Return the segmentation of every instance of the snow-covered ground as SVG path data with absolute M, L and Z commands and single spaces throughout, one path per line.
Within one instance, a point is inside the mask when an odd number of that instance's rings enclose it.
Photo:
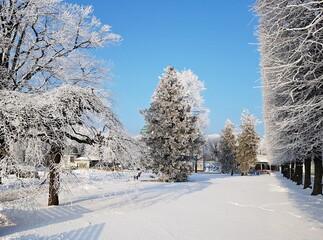
M 62 206 L 54 207 L 44 206 L 32 212 L 20 210 L 3 210 L 0 216 L 0 222 L 10 225 L 0 227 L 0 239 L 97 239 L 126 240 L 130 239 L 147 240 L 175 240 L 214 240 L 254 240 L 322 239 L 323 233 L 323 196 L 310 196 L 310 190 L 304 190 L 280 176 L 280 174 L 242 177 L 216 174 L 197 174 L 190 177 L 190 182 L 182 183 L 164 183 L 149 181 L 129 181 L 126 174 L 120 174 L 110 179 L 111 175 L 104 177 L 105 172 L 93 171 L 78 171 L 77 174 L 84 184 L 74 187 L 71 191 L 71 196 L 65 193 L 61 197 Z M 46 203 L 46 198 L 38 200 Z

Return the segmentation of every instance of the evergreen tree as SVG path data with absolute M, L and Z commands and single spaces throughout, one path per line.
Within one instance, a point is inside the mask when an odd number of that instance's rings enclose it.
M 195 150 L 200 142 L 201 146 L 202 144 L 200 131 L 197 125 L 197 117 L 192 114 L 190 105 L 185 100 L 184 88 L 178 78 L 178 72 L 170 66 L 165 69 L 166 73 L 162 77 L 156 90 L 152 98 L 150 108 L 142 111 L 147 124 L 147 130 L 143 137 L 143 139 L 149 149 L 150 160 L 149 165 L 153 172 L 160 174 L 161 181 L 186 181 L 188 177 L 193 171 L 193 161 L 195 158 Z
M 237 160 L 238 168 L 242 175 L 247 175 L 249 171 L 251 166 L 256 162 L 257 158 L 257 151 L 260 139 L 257 133 L 255 128 L 258 122 L 254 115 L 250 114 L 248 110 L 244 110 L 242 114 L 242 118 L 241 119 L 242 123 L 240 127 L 241 131 L 237 139 L 238 143 L 237 150 Z
M 230 120 L 227 120 L 224 128 L 222 131 L 220 143 L 220 162 L 222 167 L 222 171 L 225 173 L 231 173 L 232 176 L 236 168 L 236 138 L 234 134 L 234 126 Z

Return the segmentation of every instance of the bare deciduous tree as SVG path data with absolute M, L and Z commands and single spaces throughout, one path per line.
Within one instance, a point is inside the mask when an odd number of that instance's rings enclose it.
M 258 32 L 260 43 L 261 63 L 263 83 L 266 136 L 268 141 L 270 157 L 279 163 L 296 162 L 296 170 L 293 179 L 300 183 L 301 175 L 301 163 L 305 161 L 306 172 L 304 187 L 309 187 L 309 177 L 310 159 L 314 159 L 315 167 L 315 175 L 313 195 L 322 194 L 321 182 L 322 176 L 322 161 L 321 157 L 322 149 L 322 85 L 323 53 L 322 42 L 323 38 L 322 31 L 322 1 L 308 1 L 282 0 L 276 1 L 259 0 L 254 7 L 260 19 L 260 23 Z
M 99 48 L 120 42 L 121 37 L 111 32 L 111 27 L 103 24 L 92 15 L 93 7 L 86 7 L 75 4 L 68 4 L 58 0 L 0 0 L 0 75 L 1 105 L 0 120 L 1 124 L 0 139 L 0 155 L 2 174 L 6 173 L 6 168 L 9 163 L 16 164 L 14 147 L 17 143 L 31 156 L 27 157 L 27 161 L 42 162 L 47 155 L 51 155 L 49 176 L 50 188 L 49 205 L 57 205 L 59 189 L 59 165 L 64 147 L 73 142 L 96 144 L 106 147 L 102 154 L 114 152 L 115 156 L 128 151 L 134 146 L 134 142 L 124 134 L 120 123 L 110 108 L 111 102 L 102 91 L 97 90 L 100 86 L 101 81 L 108 77 L 106 68 L 103 63 L 91 56 L 89 49 Z

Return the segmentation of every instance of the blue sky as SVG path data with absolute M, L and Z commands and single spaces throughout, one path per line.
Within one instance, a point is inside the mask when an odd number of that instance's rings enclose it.
M 157 85 L 164 68 L 168 65 L 173 65 L 177 70 L 190 69 L 203 80 L 207 89 L 203 94 L 205 101 L 205 106 L 211 110 L 210 117 L 210 125 L 206 133 L 220 133 L 226 119 L 230 119 L 237 127 L 240 123 L 240 114 L 246 107 L 262 121 L 262 101 L 260 85 L 259 54 L 257 50 L 257 39 L 254 35 L 255 28 L 257 21 L 250 9 L 255 0 L 236 0 L 226 1 L 204 0 L 82 0 L 71 0 L 70 2 L 93 6 L 95 15 L 104 23 L 111 25 L 113 32 L 120 34 L 124 38 L 120 45 L 106 48 L 97 52 L 97 56 L 113 63 L 112 72 L 115 76 L 108 88 L 113 91 L 115 103 L 115 109 L 126 129 L 132 135 L 137 135 L 145 123 L 138 110 L 149 107 L 150 99 Z M 263 135 L 263 123 L 258 128 L 259 133 Z

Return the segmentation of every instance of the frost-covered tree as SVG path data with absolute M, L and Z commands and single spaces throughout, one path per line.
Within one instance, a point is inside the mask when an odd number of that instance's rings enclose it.
M 206 136 L 203 153 L 203 157 L 204 161 L 214 161 L 218 162 L 220 153 L 219 152 L 220 139 L 220 135 L 216 134 L 211 134 Z
M 92 7 L 86 7 L 75 4 L 70 4 L 57 0 L 0 0 L 0 9 L 0 89 L 14 90 L 26 92 L 30 92 L 43 91 L 56 85 L 61 83 L 80 84 L 100 82 L 104 73 L 104 68 L 100 62 L 91 56 L 87 49 L 100 48 L 120 41 L 120 36 L 111 32 L 111 27 L 103 24 L 96 18 L 92 14 Z
M 118 156 L 125 153 L 131 155 L 128 150 L 135 148 L 135 143 L 124 133 L 120 123 L 110 108 L 107 107 L 104 100 L 99 98 L 91 88 L 83 88 L 66 85 L 42 94 L 32 94 L 1 90 L 0 95 L 1 95 L 0 106 L 0 133 L 3 137 L 5 145 L 6 153 L 3 157 L 0 163 L 3 168 L 11 170 L 15 169 L 20 160 L 16 158 L 16 150 L 15 146 L 18 142 L 20 148 L 26 150 L 25 161 L 28 165 L 37 165 L 44 164 L 47 156 L 50 156 L 49 163 L 50 169 L 48 175 L 50 195 L 49 196 L 49 205 L 59 205 L 58 196 L 60 184 L 60 180 L 59 176 L 62 171 L 67 171 L 61 163 L 63 149 L 73 142 L 89 144 L 100 147 L 105 151 L 101 151 L 101 158 L 106 159 L 112 156 Z M 104 126 L 100 131 L 98 126 Z
M 241 120 L 242 124 L 240 126 L 240 132 L 237 138 L 237 150 L 236 154 L 237 154 L 236 158 L 238 167 L 242 175 L 247 175 L 252 165 L 256 162 L 257 158 L 257 151 L 260 139 L 256 131 L 256 126 L 258 122 L 254 115 L 248 112 L 248 110 L 244 110 L 242 114 Z
M 191 109 L 191 113 L 197 117 L 197 124 L 200 128 L 201 140 L 203 137 L 202 135 L 209 122 L 208 115 L 210 110 L 203 106 L 204 102 L 204 98 L 202 97 L 201 93 L 206 90 L 203 81 L 199 80 L 198 76 L 194 74 L 192 70 L 183 70 L 182 72 L 178 72 L 178 78 L 181 82 L 184 88 L 185 98 Z M 200 141 L 196 142 L 196 146 L 192 146 L 195 152 L 195 172 L 197 172 L 197 160 L 202 159 L 203 155 L 203 147 L 201 147 Z
M 75 4 L 68 4 L 59 0 L 0 0 L 0 75 L 1 106 L 0 120 L 1 124 L 0 137 L 1 178 L 6 172 L 7 166 L 16 164 L 12 148 L 19 143 L 30 156 L 25 156 L 28 164 L 35 164 L 41 162 L 45 157 L 50 155 L 50 171 L 48 176 L 50 189 L 49 205 L 58 205 L 60 161 L 63 149 L 68 145 L 75 142 L 105 146 L 107 151 L 117 154 L 123 150 L 130 150 L 129 145 L 132 141 L 123 133 L 121 125 L 109 107 L 109 103 L 95 87 L 99 87 L 100 82 L 107 77 L 104 65 L 93 57 L 88 50 L 120 42 L 120 36 L 112 33 L 110 26 L 102 24 L 92 13 L 92 7 L 85 7 Z
M 185 95 L 184 88 L 181 82 L 178 78 L 178 73 L 173 67 L 168 66 L 163 74 L 151 100 L 150 108 L 142 111 L 147 124 L 147 131 L 142 137 L 149 149 L 151 161 L 149 165 L 154 172 L 160 174 L 162 181 L 186 181 L 193 170 L 193 161 L 196 156 L 195 153 L 198 144 L 203 145 L 201 137 L 200 130 L 197 124 L 197 117 L 191 113 L 191 107 L 185 99 Z
M 210 111 L 210 110 L 203 106 L 204 102 L 204 99 L 201 93 L 206 90 L 204 84 L 193 71 L 189 69 L 190 70 L 183 70 L 183 71 L 179 73 L 179 79 L 182 83 L 184 87 L 184 90 L 188 104 L 191 106 L 191 112 L 193 112 L 198 118 L 198 124 L 202 132 L 204 128 L 208 126 L 209 122 L 208 115 Z
M 236 142 L 236 137 L 234 133 L 234 126 L 230 120 L 226 120 L 224 128 L 222 130 L 221 138 L 219 146 L 219 150 L 220 156 L 219 158 L 223 172 L 233 174 L 237 167 L 236 156 L 236 147 L 237 149 Z
M 323 60 L 322 41 L 323 37 L 322 18 L 322 1 L 308 1 L 282 0 L 276 1 L 260 0 L 256 3 L 255 8 L 260 20 L 258 35 L 260 41 L 261 63 L 263 82 L 265 123 L 268 146 L 268 151 L 270 158 L 287 166 L 287 172 L 290 168 L 288 162 L 296 163 L 296 174 L 297 183 L 301 182 L 302 162 L 305 162 L 305 178 L 304 187 L 310 187 L 310 163 L 313 158 L 315 165 L 315 180 L 312 194 L 317 195 L 322 193 L 322 118 L 322 66 Z M 287 175 L 296 175 L 292 173 Z

